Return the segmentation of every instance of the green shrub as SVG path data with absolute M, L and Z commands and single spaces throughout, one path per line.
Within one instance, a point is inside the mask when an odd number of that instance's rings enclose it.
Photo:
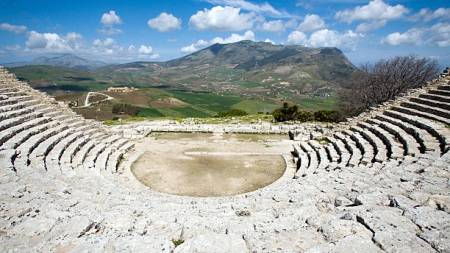
M 308 111 L 299 110 L 297 105 L 288 106 L 290 105 L 284 102 L 283 107 L 277 109 L 272 112 L 272 115 L 277 122 L 281 122 L 294 120 L 302 122 L 306 122 L 316 120 L 314 121 L 327 122 L 337 122 L 341 120 L 341 116 L 339 112 L 335 111 L 330 111 L 324 110 L 313 113 Z
M 232 110 L 221 112 L 219 112 L 215 117 L 234 117 L 245 116 L 249 114 L 245 111 L 240 109 L 230 109 Z
M 338 122 L 341 120 L 341 116 L 339 112 L 338 111 L 326 110 L 322 110 L 320 111 L 316 111 L 314 114 L 314 118 L 316 121 L 325 122 Z

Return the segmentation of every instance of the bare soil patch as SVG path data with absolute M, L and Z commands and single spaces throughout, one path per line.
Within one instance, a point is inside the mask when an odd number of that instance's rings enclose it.
M 267 135 L 214 134 L 197 133 L 193 134 L 185 133 L 165 133 L 150 136 L 137 145 L 136 149 L 142 149 L 147 150 L 132 164 L 132 172 L 140 182 L 154 190 L 177 195 L 198 196 L 202 197 L 213 196 L 222 196 L 233 195 L 253 191 L 273 183 L 283 175 L 286 167 L 282 154 L 288 154 L 290 145 L 287 136 Z

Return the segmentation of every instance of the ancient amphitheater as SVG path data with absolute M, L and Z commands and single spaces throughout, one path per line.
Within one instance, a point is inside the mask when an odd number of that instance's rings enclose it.
M 295 140 L 291 157 L 286 158 L 287 169 L 282 177 L 271 185 L 255 191 L 228 197 L 188 197 L 171 195 L 153 191 L 140 184 L 130 172 L 130 164 L 139 152 L 134 146 L 140 134 L 130 134 L 140 126 L 132 125 L 111 129 L 98 122 L 84 119 L 46 95 L 31 88 L 1 67 L 0 74 L 0 252 L 384 252 L 450 252 L 450 77 L 446 74 L 424 87 L 342 124 L 310 132 L 301 125 L 290 133 Z

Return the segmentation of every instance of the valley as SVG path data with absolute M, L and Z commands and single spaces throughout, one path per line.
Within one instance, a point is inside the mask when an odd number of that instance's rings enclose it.
M 217 113 L 233 109 L 241 109 L 250 114 L 269 113 L 286 102 L 298 104 L 301 109 L 314 111 L 335 109 L 335 96 L 340 87 L 340 82 L 351 75 L 355 69 L 340 50 L 335 48 L 308 48 L 300 46 L 285 46 L 262 42 L 242 41 L 229 44 L 216 44 L 189 55 L 166 62 L 135 62 L 123 64 L 102 65 L 97 62 L 90 63 L 72 55 L 65 55 L 33 61 L 27 65 L 19 66 L 13 65 L 9 69 L 21 80 L 27 81 L 33 87 L 50 94 L 60 101 L 73 104 L 84 98 L 89 91 L 106 92 L 109 87 L 133 87 L 139 90 L 128 94 L 110 94 L 114 99 L 90 107 L 74 109 L 85 117 L 103 120 L 129 116 L 186 118 L 187 117 L 214 117 Z M 126 104 L 137 107 L 139 112 L 134 115 L 116 115 L 111 110 L 114 104 Z

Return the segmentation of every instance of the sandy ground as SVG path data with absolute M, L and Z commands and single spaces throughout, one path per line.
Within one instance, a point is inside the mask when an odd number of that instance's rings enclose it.
M 262 135 L 187 133 L 156 133 L 144 139 L 138 144 L 135 149 L 145 151 L 132 166 L 132 171 L 139 181 L 157 191 L 178 195 L 201 196 L 221 196 L 232 195 L 252 191 L 268 185 L 275 181 L 282 176 L 285 170 L 285 163 L 281 155 L 289 153 L 291 145 L 286 135 Z

